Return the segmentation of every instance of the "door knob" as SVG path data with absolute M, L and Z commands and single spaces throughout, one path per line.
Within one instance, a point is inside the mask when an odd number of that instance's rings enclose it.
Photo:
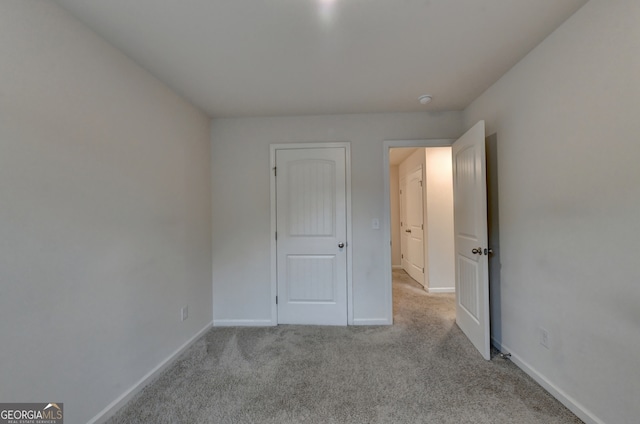
M 404 230 L 406 231 L 404 232 L 411 233 L 411 229 L 406 229 L 408 230 Z
M 473 250 L 472 248 L 472 253 L 474 254 L 478 254 L 482 255 L 482 248 L 474 248 Z
M 339 248 L 342 248 L 346 245 L 342 242 L 340 242 L 338 245 Z

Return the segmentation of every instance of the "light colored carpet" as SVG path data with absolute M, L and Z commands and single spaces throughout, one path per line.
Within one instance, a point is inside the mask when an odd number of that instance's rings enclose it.
M 334 327 L 284 326 L 261 328 L 214 328 L 192 346 L 176 363 L 111 419 L 109 423 L 239 423 L 324 423 L 577 423 L 581 421 L 508 360 L 497 357 L 485 362 L 455 324 L 454 296 L 446 294 L 428 294 L 403 271 L 394 271 L 394 325 L 381 327 Z

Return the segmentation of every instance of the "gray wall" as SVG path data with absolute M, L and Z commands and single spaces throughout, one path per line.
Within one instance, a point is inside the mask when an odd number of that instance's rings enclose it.
M 370 223 L 373 218 L 383 220 L 384 200 L 383 162 L 383 139 L 453 138 L 461 133 L 461 112 L 449 112 L 440 114 L 414 113 L 262 118 L 214 119 L 212 125 L 213 215 L 213 259 L 214 325 L 245 324 L 271 324 L 270 249 L 270 178 L 269 145 L 273 143 L 302 142 L 351 141 L 352 171 L 353 257 L 353 311 L 355 324 L 382 323 L 391 319 L 388 315 L 388 292 L 384 272 L 388 259 L 384 257 L 383 243 L 390 238 L 380 230 L 373 230 Z
M 482 118 L 486 120 L 489 134 L 496 133 L 499 180 L 499 217 L 502 272 L 498 298 L 493 298 L 492 319 L 501 323 L 494 337 L 530 373 L 547 380 L 547 385 L 564 399 L 571 398 L 589 414 L 591 422 L 622 423 L 637 422 L 640 411 L 638 396 L 640 392 L 640 274 L 636 266 L 640 231 L 640 118 L 640 3 L 636 0 L 592 0 L 580 10 L 478 99 L 465 112 L 466 128 Z M 550 349 L 545 349 L 539 342 L 539 327 L 549 331 Z
M 50 1 L 1 1 L 0 6 L 0 397 L 3 402 L 64 401 L 67 423 L 87 422 L 212 321 L 211 278 L 209 119 Z M 190 317 L 181 323 L 179 310 L 188 303 Z

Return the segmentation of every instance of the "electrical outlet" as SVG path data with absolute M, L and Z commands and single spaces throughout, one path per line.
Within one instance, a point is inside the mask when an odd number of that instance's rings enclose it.
M 540 328 L 540 344 L 547 349 L 551 348 L 550 347 L 549 342 L 549 334 L 547 330 L 541 327 Z
M 188 306 L 185 306 L 181 308 L 181 321 L 185 321 L 188 317 Z

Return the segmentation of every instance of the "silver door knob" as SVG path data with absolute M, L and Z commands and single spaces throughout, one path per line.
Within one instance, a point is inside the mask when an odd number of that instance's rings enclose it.
M 478 254 L 482 255 L 482 248 L 474 248 L 473 250 L 472 248 L 472 253 L 474 254 Z
M 340 242 L 338 245 L 339 248 L 342 248 L 346 245 L 342 242 Z

